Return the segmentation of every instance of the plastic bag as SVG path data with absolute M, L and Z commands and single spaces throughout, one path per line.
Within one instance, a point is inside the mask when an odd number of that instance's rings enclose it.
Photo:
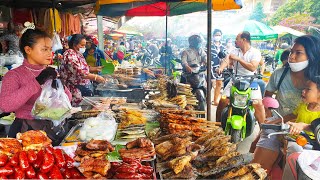
M 116 133 L 117 128 L 117 124 L 113 115 L 109 114 L 105 112 L 102 112 L 96 117 L 89 118 L 85 120 L 83 127 L 80 129 L 80 133 L 79 135 L 81 140 L 84 141 L 90 141 L 91 139 L 98 140 L 106 140 L 110 142 L 113 140 Z
M 67 116 L 69 111 L 72 107 L 71 105 L 68 97 L 64 90 L 64 88 L 60 80 L 58 78 L 56 81 L 57 85 L 57 89 L 52 88 L 51 83 L 52 85 L 52 81 L 51 79 L 47 81 L 46 81 L 42 88 L 42 90 L 41 94 L 37 100 L 36 101 L 32 110 L 32 114 L 36 119 L 45 120 L 50 120 L 53 122 L 54 126 L 58 126 Z
M 52 39 L 53 46 L 52 47 L 52 51 L 55 52 L 58 50 L 63 49 L 63 46 L 60 39 L 59 35 L 56 33 L 54 33 L 54 35 Z

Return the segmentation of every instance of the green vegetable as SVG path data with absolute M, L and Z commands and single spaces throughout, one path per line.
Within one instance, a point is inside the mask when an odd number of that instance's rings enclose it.
M 15 113 L 10 113 L 10 115 L 2 117 L 1 119 L 4 120 L 10 121 L 14 121 L 15 119 Z
M 111 152 L 107 154 L 107 159 L 110 161 L 117 161 L 121 160 L 121 157 L 119 152 L 117 152 L 121 149 L 126 148 L 126 146 L 117 144 L 115 147 L 115 151 Z

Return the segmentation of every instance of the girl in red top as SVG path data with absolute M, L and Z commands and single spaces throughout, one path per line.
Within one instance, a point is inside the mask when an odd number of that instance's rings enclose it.
M 31 114 L 31 111 L 35 102 L 41 93 L 41 85 L 47 80 L 51 78 L 54 79 L 57 77 L 57 73 L 54 68 L 48 67 L 52 59 L 52 41 L 49 35 L 42 31 L 38 30 L 28 29 L 22 36 L 20 40 L 20 49 L 25 58 L 23 64 L 17 68 L 9 71 L 3 78 L 2 87 L 0 95 L 0 109 L 4 112 L 15 112 L 16 118 L 9 130 L 9 137 L 15 137 L 17 132 L 24 132 L 31 129 L 38 130 L 42 130 L 46 131 L 48 135 L 54 142 L 56 139 L 55 134 L 51 128 L 53 122 L 44 120 L 34 120 Z M 71 94 L 66 87 L 65 91 L 71 100 Z

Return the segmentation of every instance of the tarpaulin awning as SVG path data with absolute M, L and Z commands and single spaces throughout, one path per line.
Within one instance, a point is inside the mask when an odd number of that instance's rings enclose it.
M 168 16 L 180 15 L 194 12 L 203 11 L 207 10 L 207 0 L 140 0 L 136 1 L 132 0 L 113 0 L 109 1 L 103 0 L 98 0 L 96 4 L 96 13 L 99 15 L 114 17 L 117 16 L 163 16 L 169 15 Z M 212 6 L 213 10 L 219 11 L 220 10 L 237 9 L 241 9 L 241 4 L 237 4 L 235 0 L 212 0 Z

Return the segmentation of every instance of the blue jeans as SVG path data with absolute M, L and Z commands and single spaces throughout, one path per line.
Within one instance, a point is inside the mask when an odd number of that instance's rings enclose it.
M 261 79 L 256 79 L 258 80 L 254 80 L 254 82 L 258 83 L 258 84 L 260 88 L 262 97 L 264 97 L 264 95 L 266 87 L 266 83 Z

